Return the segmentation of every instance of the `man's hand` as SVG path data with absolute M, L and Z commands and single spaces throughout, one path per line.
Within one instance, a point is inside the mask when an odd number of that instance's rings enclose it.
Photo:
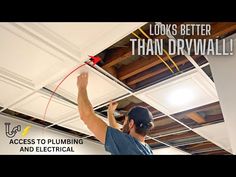
M 116 102 L 110 102 L 109 104 L 108 111 L 112 113 L 114 113 L 114 112 L 116 109 L 118 105 L 118 103 Z
M 77 86 L 79 90 L 82 89 L 86 89 L 88 84 L 88 73 L 86 72 L 84 72 L 80 74 L 77 78 Z

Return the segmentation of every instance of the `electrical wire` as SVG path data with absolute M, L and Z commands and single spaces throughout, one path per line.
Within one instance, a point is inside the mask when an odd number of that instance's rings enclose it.
M 167 56 L 170 61 L 171 61 L 178 71 L 180 71 L 178 67 L 174 61 L 173 60 L 165 49 L 163 49 L 164 52 Z M 139 30 L 143 35 L 149 39 L 151 39 L 150 36 L 148 36 L 140 27 Z

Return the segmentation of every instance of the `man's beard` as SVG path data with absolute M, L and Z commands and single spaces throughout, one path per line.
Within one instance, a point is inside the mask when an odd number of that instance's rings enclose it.
M 130 132 L 129 126 L 129 122 L 128 122 L 123 126 L 122 130 L 123 132 L 129 134 Z

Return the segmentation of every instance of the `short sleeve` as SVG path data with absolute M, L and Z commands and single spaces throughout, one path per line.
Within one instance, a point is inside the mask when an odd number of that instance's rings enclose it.
M 130 141 L 129 136 L 126 134 L 120 131 L 109 126 L 108 126 L 106 135 L 105 146 L 105 150 L 111 153 L 112 154 L 121 154 L 124 148 L 126 148 Z
M 109 152 L 114 155 L 151 155 L 152 153 L 150 147 L 146 145 L 144 145 L 134 138 L 128 134 L 126 133 L 124 133 L 118 130 L 108 126 L 107 128 L 105 144 L 105 150 Z

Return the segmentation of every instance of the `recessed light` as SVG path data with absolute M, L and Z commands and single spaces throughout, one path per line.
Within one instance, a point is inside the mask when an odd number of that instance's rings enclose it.
M 137 95 L 137 97 L 143 100 L 150 105 L 164 113 L 171 114 L 191 109 L 197 107 L 215 102 L 219 100 L 216 91 L 208 81 L 200 73 L 196 72 L 191 74 L 176 78 L 174 78 L 163 84 L 157 85 L 156 87 L 154 86 L 144 92 Z
M 179 88 L 175 90 L 174 90 L 168 95 L 167 99 L 170 104 L 174 106 L 180 106 L 185 105 L 190 103 L 194 100 L 195 96 L 194 95 L 193 89 L 189 87 L 182 87 L 184 88 Z

